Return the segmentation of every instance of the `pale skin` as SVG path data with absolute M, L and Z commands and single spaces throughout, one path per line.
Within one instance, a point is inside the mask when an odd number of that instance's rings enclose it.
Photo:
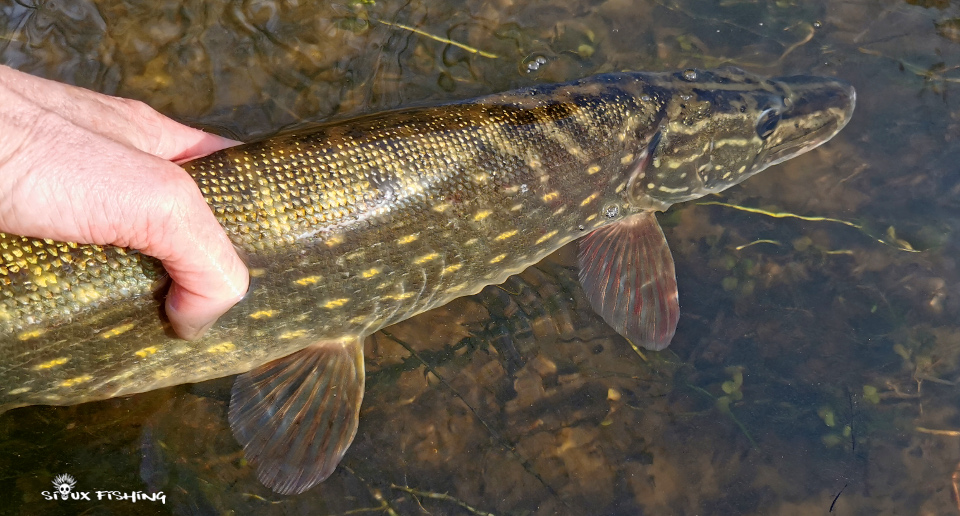
M 113 97 L 32 76 L 0 65 L 0 232 L 62 241 L 128 247 L 160 259 L 173 281 L 166 299 L 166 313 L 179 337 L 197 339 L 225 312 L 242 298 L 248 286 L 248 272 L 190 176 L 176 164 L 239 143 L 179 124 L 138 101 Z

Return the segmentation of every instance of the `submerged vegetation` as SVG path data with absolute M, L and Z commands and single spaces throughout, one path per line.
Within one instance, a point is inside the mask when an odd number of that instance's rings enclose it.
M 369 392 L 356 442 L 335 477 L 301 497 L 277 497 L 259 485 L 226 426 L 230 382 L 221 380 L 77 407 L 20 409 L 0 416 L 0 476 L 11 486 L 0 494 L 0 505 L 18 514 L 60 514 L 64 509 L 41 498 L 54 476 L 69 472 L 83 486 L 163 490 L 170 495 L 160 514 L 257 513 L 480 514 L 626 513 L 769 514 L 852 512 L 879 514 L 944 514 L 955 510 L 960 364 L 957 250 L 960 112 L 954 105 L 960 64 L 955 14 L 944 3 L 766 2 L 649 1 L 412 3 L 364 0 L 344 3 L 190 2 L 16 2 L 0 10 L 1 62 L 41 75 L 146 102 L 181 120 L 247 141 L 313 121 L 625 69 L 677 69 L 735 64 L 768 74 L 812 72 L 845 77 L 861 91 L 857 115 L 841 137 L 805 158 L 784 164 L 703 205 L 679 205 L 659 217 L 677 262 L 682 314 L 676 338 L 666 352 L 642 352 L 610 330 L 590 309 L 578 286 L 573 247 L 499 285 L 373 336 L 367 343 Z M 111 504 L 112 514 L 141 514 L 152 506 Z

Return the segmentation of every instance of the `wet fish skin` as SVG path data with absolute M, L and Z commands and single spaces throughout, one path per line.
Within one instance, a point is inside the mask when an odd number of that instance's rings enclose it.
M 230 422 L 265 482 L 279 492 L 300 492 L 328 476 L 352 439 L 363 388 L 362 338 L 374 331 L 506 279 L 570 241 L 602 229 L 580 253 L 605 267 L 582 269 L 611 277 L 581 277 L 594 307 L 621 332 L 639 344 L 660 349 L 670 342 L 678 314 L 672 260 L 652 213 L 679 202 L 726 189 L 769 166 L 822 144 L 840 130 L 852 114 L 855 96 L 850 85 L 829 78 L 762 79 L 734 68 L 705 72 L 607 74 L 559 85 L 544 85 L 451 104 L 370 115 L 231 148 L 185 164 L 251 270 L 251 291 L 199 341 L 176 340 L 161 313 L 164 272 L 157 261 L 130 250 L 0 235 L 0 410 L 31 404 L 67 405 L 251 371 L 237 379 Z M 283 435 L 275 420 L 303 415 L 308 409 L 329 427 L 320 450 L 308 450 L 302 435 Z M 327 397 L 306 400 L 277 378 L 301 381 Z

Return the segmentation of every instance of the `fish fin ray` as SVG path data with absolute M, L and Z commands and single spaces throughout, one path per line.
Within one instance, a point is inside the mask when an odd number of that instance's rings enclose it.
M 596 230 L 583 238 L 579 246 L 578 256 L 580 281 L 594 310 L 619 333 L 635 344 L 654 350 L 661 350 L 668 346 L 675 332 L 679 317 L 678 293 L 673 259 L 666 240 L 653 212 L 643 212 Z
M 231 393 L 229 420 L 234 436 L 243 445 L 246 458 L 257 467 L 257 476 L 264 485 L 281 494 L 299 494 L 321 482 L 332 474 L 356 434 L 364 388 L 363 343 L 360 337 L 350 337 L 342 340 L 322 341 L 286 357 L 271 362 L 237 377 Z

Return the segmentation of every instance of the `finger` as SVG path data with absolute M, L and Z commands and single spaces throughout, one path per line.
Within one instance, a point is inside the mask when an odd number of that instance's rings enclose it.
M 207 271 L 196 268 L 202 263 L 192 262 L 190 268 L 184 269 L 166 267 L 174 281 L 167 294 L 165 305 L 166 313 L 175 332 L 182 338 L 190 340 L 201 337 L 217 320 L 242 298 L 248 287 L 248 276 L 245 265 L 236 256 L 236 252 L 225 256 L 211 257 L 207 262 Z
M 32 104 L 39 109 L 54 113 L 74 125 L 145 152 L 172 161 L 183 162 L 234 145 L 239 142 L 185 126 L 161 114 L 144 103 L 139 101 L 109 96 L 81 88 L 37 77 L 0 65 L 0 86 L 19 97 L 20 102 Z M 36 95 L 41 90 L 44 95 Z
M 161 260 L 173 281 L 167 304 L 169 318 L 176 332 L 186 338 L 196 338 L 245 293 L 249 281 L 246 268 L 189 174 L 178 166 L 99 135 L 78 130 L 61 119 L 48 115 L 37 122 L 35 130 L 25 126 L 23 143 L 0 167 L 0 230 L 32 237 L 133 248 Z
M 241 144 L 241 142 L 190 128 L 186 128 L 193 132 L 193 134 L 185 134 L 177 136 L 175 142 L 167 144 L 160 144 L 161 148 L 165 146 L 170 148 L 169 156 L 159 156 L 179 164 L 182 164 L 189 161 L 209 154 L 221 149 Z M 175 153 L 176 149 L 180 152 Z
M 186 126 L 166 117 L 140 101 L 103 96 L 100 101 L 116 105 L 115 109 L 125 112 L 124 116 L 132 125 L 122 137 L 124 142 L 144 152 L 175 162 L 182 163 L 240 143 L 236 141 Z
M 138 246 L 142 252 L 160 259 L 173 281 L 166 299 L 166 313 L 176 333 L 186 339 L 197 339 L 222 315 L 243 297 L 247 290 L 249 279 L 247 269 L 191 177 L 182 169 L 167 162 L 162 162 L 166 169 L 165 188 L 157 188 L 158 181 L 150 181 L 156 194 L 153 199 L 156 204 L 142 203 L 136 219 L 126 222 L 131 228 L 141 228 L 138 233 L 147 235 L 147 240 Z M 127 206 L 125 211 L 134 211 L 133 206 Z

